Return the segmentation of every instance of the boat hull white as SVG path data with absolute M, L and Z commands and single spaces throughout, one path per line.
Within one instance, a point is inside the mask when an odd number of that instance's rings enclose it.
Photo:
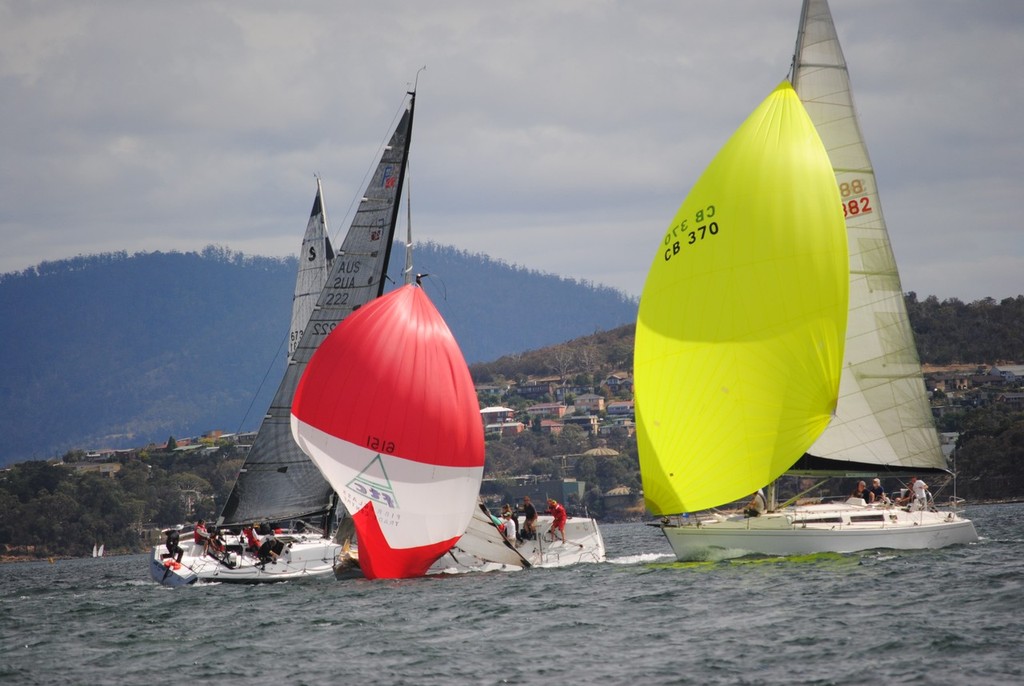
M 594 518 L 572 517 L 567 520 L 565 528 L 566 542 L 562 543 L 561 536 L 552 538 L 550 531 L 553 518 L 548 515 L 540 515 L 536 523 L 537 533 L 535 538 L 514 543 L 516 552 L 529 565 L 478 551 L 474 545 L 472 527 L 456 544 L 449 553 L 442 557 L 430 570 L 434 573 L 455 573 L 469 571 L 509 570 L 526 567 L 550 568 L 585 563 L 604 562 L 607 556 L 602 535 Z M 519 517 L 520 528 L 523 517 Z
M 228 545 L 229 552 L 225 560 L 202 554 L 202 547 L 191 541 L 182 541 L 180 545 L 184 551 L 180 563 L 167 556 L 165 545 L 155 546 L 150 557 L 150 569 L 152 578 L 157 582 L 167 586 L 178 587 L 203 582 L 248 583 L 263 583 L 304 579 L 332 575 L 334 564 L 343 546 L 316 535 L 290 534 L 276 536 L 286 546 L 276 561 L 261 565 L 258 559 L 247 553 L 239 554 L 240 546 Z
M 894 549 L 899 550 L 934 549 L 977 541 L 978 537 L 972 522 L 950 511 L 907 511 L 900 507 L 843 504 L 800 506 L 756 517 L 738 515 L 682 518 L 676 523 L 663 523 L 662 528 L 678 560 L 723 559 L 751 554 L 780 555 L 797 555 L 829 552 L 850 553 L 875 549 Z

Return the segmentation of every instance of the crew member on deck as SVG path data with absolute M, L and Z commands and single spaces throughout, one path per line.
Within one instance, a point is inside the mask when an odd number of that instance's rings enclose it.
M 165 531 L 166 537 L 165 546 L 168 552 L 168 556 L 173 558 L 180 563 L 184 551 L 179 544 L 180 539 L 180 535 L 178 530 L 174 528 L 170 528 Z
M 869 495 L 868 503 L 883 503 L 887 501 L 887 498 L 884 489 L 881 484 L 880 479 L 876 477 L 872 482 L 872 486 L 868 489 Z
M 194 544 L 202 544 L 204 556 L 207 553 L 209 546 L 210 537 L 205 525 L 205 519 L 199 519 L 195 525 L 194 534 Z
M 533 505 L 529 496 L 524 496 L 523 501 L 524 521 L 521 535 L 524 540 L 531 540 L 535 538 L 536 532 L 536 523 L 538 518 L 538 514 L 534 505 Z
M 745 517 L 756 517 L 758 516 L 767 510 L 767 501 L 763 489 L 758 489 L 744 510 Z
M 563 506 L 553 499 L 548 498 L 548 512 L 553 518 L 552 524 L 549 532 L 553 540 L 557 538 L 555 531 L 560 533 L 562 542 L 566 543 L 565 526 L 567 518 L 567 514 Z
M 261 543 L 255 532 L 256 523 L 254 523 L 248 526 L 242 528 L 242 534 L 246 544 L 247 551 L 254 555 L 258 555 L 259 550 Z

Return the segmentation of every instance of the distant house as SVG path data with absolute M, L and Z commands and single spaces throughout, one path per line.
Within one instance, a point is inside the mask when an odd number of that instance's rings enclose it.
M 926 381 L 929 391 L 934 390 L 939 390 L 945 393 L 949 393 L 967 390 L 971 384 L 971 375 L 967 373 L 937 373 L 927 377 Z
M 633 385 L 632 378 L 627 374 L 623 372 L 616 372 L 605 378 L 603 385 L 607 387 L 615 393 L 623 392 L 631 390 Z
M 1024 393 L 1001 393 L 996 398 L 996 402 L 1006 405 L 1015 410 L 1020 410 L 1024 409 Z
M 521 422 L 515 421 L 515 409 L 504 407 L 494 406 L 485 408 L 480 411 L 484 427 L 485 434 L 497 434 L 503 436 L 514 435 L 522 432 L 525 428 Z
M 527 383 L 515 386 L 510 389 L 510 392 L 523 398 L 529 400 L 539 400 L 545 397 L 551 398 L 555 397 L 556 382 L 548 380 L 532 380 Z
M 531 418 L 537 417 L 548 418 L 561 418 L 567 413 L 567 406 L 563 403 L 539 403 L 527 407 L 526 411 Z
M 542 419 L 540 423 L 540 429 L 541 433 L 547 433 L 555 435 L 560 434 L 565 425 L 563 421 L 561 421 L 550 419 Z
M 597 435 L 599 427 L 599 418 L 595 415 L 575 415 L 567 417 L 563 420 L 564 424 L 569 425 L 575 425 L 579 426 L 592 435 Z
M 625 401 L 613 401 L 608 403 L 607 408 L 607 413 L 609 417 L 618 416 L 624 416 L 633 417 L 635 410 L 635 403 L 632 399 Z
M 631 437 L 636 433 L 636 426 L 632 417 L 615 417 L 613 422 L 602 424 L 599 429 L 599 433 L 604 436 L 611 435 L 618 433 Z
M 581 410 L 594 414 L 605 410 L 605 400 L 603 396 L 591 393 L 576 396 L 575 402 L 575 406 L 577 414 Z
M 571 396 L 578 396 L 582 394 L 592 393 L 594 389 L 590 386 L 572 385 L 561 385 L 556 388 L 554 398 L 559 401 L 564 401 Z
M 515 410 L 511 408 L 496 406 L 491 406 L 480 410 L 482 420 L 485 425 L 510 422 L 515 420 Z
M 990 373 L 998 375 L 1004 379 L 1008 383 L 1013 383 L 1024 382 L 1024 365 L 1000 365 L 998 366 L 993 366 Z

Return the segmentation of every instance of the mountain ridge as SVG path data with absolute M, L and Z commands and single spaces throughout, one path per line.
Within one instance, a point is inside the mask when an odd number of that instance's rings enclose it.
M 198 252 L 108 253 L 43 263 L 25 270 L 0 275 L 0 321 L 4 321 L 0 352 L 0 466 L 19 460 L 51 458 L 74 448 L 127 448 L 152 441 L 165 442 L 169 435 L 198 435 L 217 428 L 229 431 L 254 429 L 267 406 L 284 369 L 283 347 L 287 334 L 297 259 L 247 256 L 216 245 Z M 535 271 L 450 247 L 426 242 L 413 248 L 417 270 L 429 273 L 423 284 L 471 363 L 549 345 L 635 321 L 637 300 L 615 290 Z M 390 284 L 401 283 L 401 259 L 392 259 Z

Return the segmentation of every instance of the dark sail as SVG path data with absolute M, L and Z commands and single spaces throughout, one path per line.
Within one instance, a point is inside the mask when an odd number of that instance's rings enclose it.
M 415 96 L 411 94 L 410 102 L 391 139 L 364 194 L 348 232 L 336 254 L 331 271 L 239 475 L 219 520 L 218 525 L 235 525 L 258 520 L 276 521 L 328 514 L 336 499 L 334 493 L 317 468 L 293 441 L 290 425 L 291 404 L 296 387 L 313 353 L 334 327 L 350 313 L 382 293 L 396 225 L 411 136 Z

